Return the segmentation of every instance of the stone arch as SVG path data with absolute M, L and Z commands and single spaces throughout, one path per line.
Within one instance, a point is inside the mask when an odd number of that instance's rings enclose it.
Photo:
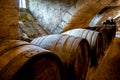
M 112 7 L 108 9 L 103 13 L 102 14 L 103 16 L 97 24 L 101 24 L 102 23 L 110 16 L 112 17 L 115 13 L 117 15 L 118 14 L 117 11 L 120 10 L 120 7 Z
M 90 0 L 88 1 L 83 5 L 78 8 L 77 7 L 77 12 L 71 16 L 73 17 L 68 21 L 66 26 L 63 28 L 62 32 L 75 28 L 87 27 L 90 22 L 95 15 L 99 12 L 101 11 L 99 10 L 101 10 L 109 4 L 112 0 L 105 0 L 107 1 L 101 0 Z
M 70 29 L 81 27 L 87 27 L 96 14 L 100 12 L 103 8 L 110 4 L 112 0 L 71 0 L 73 1 L 67 0 L 47 0 L 43 1 L 45 0 L 41 0 L 33 1 L 35 0 L 30 0 L 28 4 L 29 4 L 28 7 L 31 12 L 37 19 L 41 25 L 49 34 L 54 33 L 58 33 L 66 31 Z

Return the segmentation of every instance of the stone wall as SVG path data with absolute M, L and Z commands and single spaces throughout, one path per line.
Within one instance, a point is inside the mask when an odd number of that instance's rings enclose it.
M 107 20 L 110 16 L 112 18 L 114 14 L 118 13 L 119 12 L 116 12 L 120 10 L 120 7 L 111 7 L 110 9 L 110 7 L 103 12 L 105 13 L 102 13 L 103 16 L 97 24 L 104 23 L 102 22 L 106 21 L 106 18 Z
M 64 32 L 71 29 L 80 28 L 84 28 L 88 27 L 89 24 L 96 14 L 97 14 L 105 7 L 110 3 L 111 3 L 111 0 L 105 0 L 107 1 L 101 0 L 91 0 L 93 1 L 90 0 L 86 1 L 86 3 L 85 3 L 79 7 L 78 7 L 76 12 L 74 13 L 72 18 L 70 18 L 72 19 L 67 22 L 67 26 L 65 26 L 65 28 L 61 31 Z
M 29 3 L 27 4 L 29 9 L 32 13 L 37 19 L 40 23 L 43 28 L 50 34 L 53 33 L 57 33 L 64 32 L 64 31 L 76 28 L 84 28 L 88 26 L 89 26 L 89 25 L 91 21 L 91 23 L 95 22 L 93 20 L 95 15 L 97 15 L 97 13 L 109 4 L 112 0 L 105 0 L 107 1 L 101 0 L 92 0 L 94 1 L 88 0 L 30 0 L 28 1 Z M 95 24 L 96 24 L 96 22 L 94 23 Z
M 37 19 L 40 23 L 41 25 L 49 34 L 54 33 L 59 33 L 64 25 L 65 25 L 65 23 L 63 19 L 66 15 L 71 16 L 70 14 L 66 14 L 69 10 L 71 7 L 71 6 L 75 6 L 75 2 L 76 4 L 77 0 L 29 0 L 29 9 L 31 12 Z
M 19 12 L 17 0 L 0 0 L 0 39 L 18 39 L 18 10 Z
M 47 35 L 46 31 L 43 29 L 39 23 L 30 12 L 28 9 L 24 8 L 20 8 L 19 11 L 19 39 L 22 40 L 30 42 L 31 40 L 35 38 L 40 36 Z

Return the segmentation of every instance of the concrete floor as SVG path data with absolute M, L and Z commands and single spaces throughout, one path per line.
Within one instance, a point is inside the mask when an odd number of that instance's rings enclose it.
M 106 53 L 102 59 L 100 59 L 102 60 L 98 62 L 100 62 L 96 68 L 95 66 L 92 70 L 91 68 L 91 73 L 90 71 L 86 80 L 120 80 L 120 32 L 117 32 L 116 35 L 116 37 L 111 44 L 106 52 Z

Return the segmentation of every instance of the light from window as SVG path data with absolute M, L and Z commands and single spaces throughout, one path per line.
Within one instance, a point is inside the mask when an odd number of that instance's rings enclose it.
M 120 16 L 120 13 L 113 18 L 114 19 L 115 19 Z
M 26 8 L 26 1 L 24 0 L 19 0 L 19 7 L 22 8 Z

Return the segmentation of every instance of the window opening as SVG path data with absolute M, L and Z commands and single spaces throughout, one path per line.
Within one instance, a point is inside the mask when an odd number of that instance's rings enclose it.
M 19 8 L 26 8 L 26 1 L 24 0 L 19 0 Z

